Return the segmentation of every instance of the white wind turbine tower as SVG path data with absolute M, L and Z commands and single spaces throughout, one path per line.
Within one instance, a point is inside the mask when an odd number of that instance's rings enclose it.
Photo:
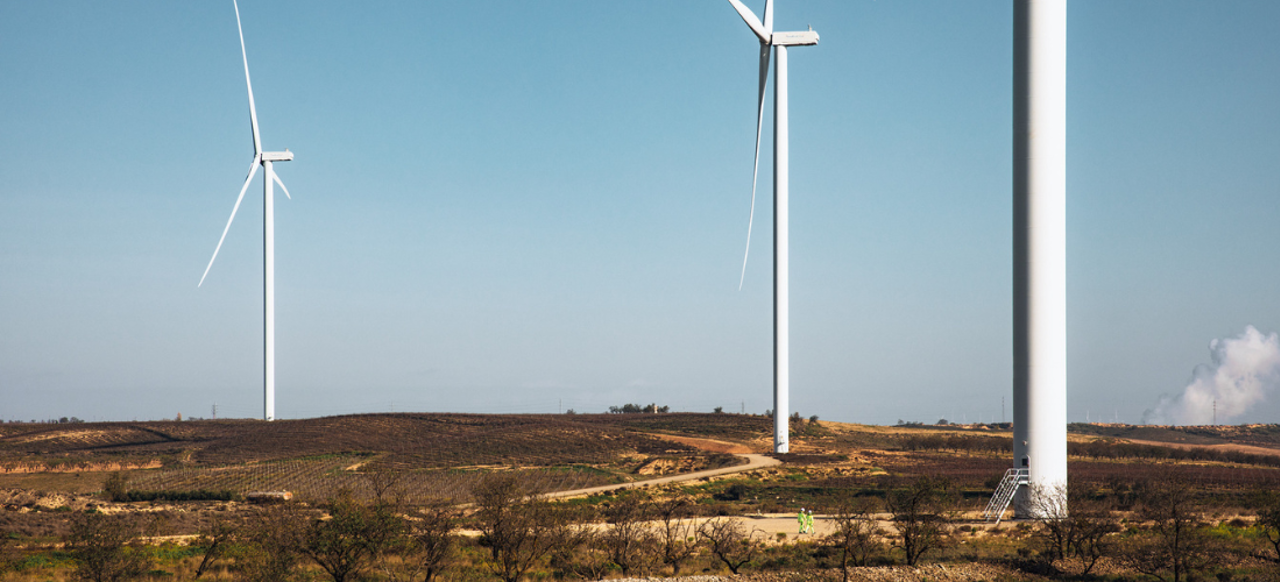
M 1016 469 L 1025 469 L 1031 490 L 1022 487 L 1014 504 L 1017 517 L 1043 517 L 1044 507 L 1066 507 L 1067 461 L 1066 422 L 1066 118 L 1067 0 L 1015 0 L 1014 5 L 1014 378 L 1014 461 Z M 1033 501 L 1030 495 L 1037 492 L 1059 498 Z
M 226 226 L 198 286 L 202 285 L 223 243 L 246 192 L 260 165 L 264 168 L 264 228 L 263 232 L 264 272 L 264 420 L 271 421 L 275 419 L 275 371 L 274 224 L 273 184 L 278 184 L 288 198 L 288 189 L 274 172 L 273 163 L 292 161 L 293 153 L 287 150 L 280 152 L 263 152 L 261 143 L 240 18 L 237 1 L 233 0 L 242 51 L 248 94 L 249 108 L 254 150 L 254 155 L 248 175 L 241 189 Z
M 774 434 L 774 452 L 785 453 L 789 451 L 788 432 L 789 402 L 789 316 L 788 223 L 788 149 L 787 47 L 817 45 L 820 36 L 812 30 L 793 32 L 773 32 L 773 13 L 771 0 L 766 0 L 763 23 L 739 0 L 728 0 L 758 38 L 761 46 L 759 76 L 757 130 L 751 206 L 748 229 L 748 239 L 740 285 L 744 279 L 754 212 L 764 100 L 771 54 L 776 47 L 777 54 L 775 80 L 774 143 Z

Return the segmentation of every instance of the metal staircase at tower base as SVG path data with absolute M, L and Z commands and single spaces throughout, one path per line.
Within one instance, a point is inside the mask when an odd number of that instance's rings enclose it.
M 995 524 L 999 524 L 1003 515 L 1008 508 L 1019 488 L 1029 484 L 1029 469 L 1008 469 L 1002 479 L 983 514 L 983 519 L 987 521 L 995 520 Z

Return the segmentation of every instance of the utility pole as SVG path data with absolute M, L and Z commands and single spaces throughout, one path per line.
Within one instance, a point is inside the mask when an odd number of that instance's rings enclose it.
M 217 406 L 215 402 L 212 406 L 212 419 L 215 420 L 217 419 Z

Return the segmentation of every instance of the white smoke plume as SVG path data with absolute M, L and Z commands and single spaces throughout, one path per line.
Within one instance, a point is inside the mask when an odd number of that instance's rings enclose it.
M 1148 424 L 1207 425 L 1214 421 L 1216 402 L 1216 421 L 1220 423 L 1232 420 L 1264 401 L 1280 384 L 1280 337 L 1275 333 L 1265 335 L 1250 324 L 1239 337 L 1213 340 L 1210 344 L 1212 363 L 1198 365 L 1194 370 L 1192 380 L 1179 396 L 1164 396 L 1154 410 L 1145 411 L 1143 421 Z

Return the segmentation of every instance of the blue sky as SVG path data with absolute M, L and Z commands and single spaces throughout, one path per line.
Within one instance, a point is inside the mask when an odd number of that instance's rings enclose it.
M 746 230 L 754 127 L 757 41 L 726 1 L 354 3 L 246 1 L 240 7 L 265 148 L 296 151 L 296 160 L 276 167 L 295 198 L 276 201 L 278 415 L 291 418 L 371 411 L 586 412 L 628 402 L 655 402 L 683 410 L 771 408 L 771 175 L 766 148 L 747 282 L 737 289 Z M 0 420 L 75 416 L 119 420 L 187 416 L 261 415 L 261 185 L 256 181 L 203 288 L 196 288 L 253 155 L 238 42 L 231 2 L 24 3 L 0 1 L 0 397 Z M 779 1 L 777 29 L 817 29 L 821 44 L 790 51 L 791 137 L 792 410 L 842 421 L 998 420 L 1011 391 L 1011 7 L 1009 2 Z M 1180 392 L 1216 338 L 1280 330 L 1277 195 L 1280 188 L 1280 44 L 1274 41 L 1277 2 L 1072 1 L 1069 8 L 1068 151 L 1069 418 L 1137 421 L 1161 394 Z M 1274 422 L 1280 409 L 1271 401 L 1237 420 Z

